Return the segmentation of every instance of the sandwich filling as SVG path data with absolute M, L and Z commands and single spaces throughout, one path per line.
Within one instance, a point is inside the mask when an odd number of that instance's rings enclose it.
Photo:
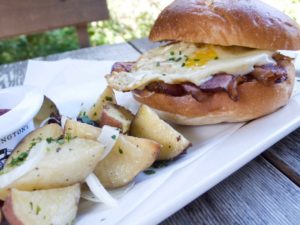
M 242 83 L 256 80 L 266 85 L 282 82 L 287 79 L 287 73 L 282 65 L 282 61 L 291 59 L 273 51 L 261 50 L 234 46 L 226 47 L 212 45 L 177 42 L 151 50 L 141 56 L 137 62 L 130 62 L 116 63 L 113 67 L 111 74 L 106 76 L 109 85 L 115 89 L 121 91 L 134 91 L 137 93 L 141 90 L 146 89 L 151 92 L 162 93 L 174 96 L 180 96 L 190 94 L 198 101 L 203 100 L 208 93 L 213 93 L 219 91 L 227 91 L 231 99 L 235 101 L 238 99 L 237 86 Z

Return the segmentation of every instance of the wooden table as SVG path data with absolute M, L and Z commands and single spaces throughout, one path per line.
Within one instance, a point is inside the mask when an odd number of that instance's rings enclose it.
M 300 129 L 298 129 L 274 145 L 265 152 L 223 181 L 194 201 L 161 223 L 162 225 L 202 224 L 211 225 L 218 224 L 253 224 L 300 225 Z M 127 43 L 89 48 L 38 58 L 40 60 L 57 60 L 65 58 L 87 59 L 100 60 L 136 60 L 140 54 L 156 45 L 151 43 L 146 39 L 139 39 Z M 0 88 L 22 84 L 27 65 L 27 61 L 19 62 L 0 66 Z

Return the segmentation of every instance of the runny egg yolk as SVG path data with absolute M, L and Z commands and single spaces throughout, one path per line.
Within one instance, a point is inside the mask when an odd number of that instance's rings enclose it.
M 187 59 L 185 63 L 185 66 L 188 67 L 202 66 L 208 63 L 209 61 L 218 59 L 218 56 L 216 51 L 212 45 L 206 45 L 198 50 L 189 57 Z

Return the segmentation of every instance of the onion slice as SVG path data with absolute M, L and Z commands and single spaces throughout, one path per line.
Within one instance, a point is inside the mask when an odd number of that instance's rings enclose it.
M 97 139 L 98 141 L 104 145 L 104 151 L 101 157 L 101 160 L 105 158 L 110 152 L 113 148 L 119 136 L 120 132 L 121 131 L 117 128 L 105 125 L 102 128 L 102 129 L 101 133 Z
M 135 183 L 136 182 L 132 182 L 122 187 L 115 189 L 112 190 L 108 190 L 108 193 L 115 199 L 119 199 L 125 195 L 127 193 L 134 187 Z M 83 185 L 81 189 L 81 198 L 85 199 L 92 202 L 101 203 L 102 201 L 97 198 L 88 188 L 88 187 L 89 186 Z
M 82 197 L 88 200 L 95 202 L 101 202 L 110 207 L 115 207 L 117 204 L 117 202 L 102 185 L 97 177 L 94 173 L 91 173 L 85 180 L 87 185 L 92 193 L 88 193 L 88 191 L 87 190 L 85 194 L 82 194 Z M 104 151 L 102 155 L 100 160 L 104 159 L 111 151 L 113 148 L 119 136 L 120 132 L 120 130 L 114 127 L 103 125 L 101 133 L 97 139 L 98 141 L 104 145 Z
M 65 126 L 66 121 L 69 119 L 69 118 L 63 115 L 61 117 L 61 127 L 64 128 Z
M 108 192 L 103 186 L 98 179 L 94 173 L 91 173 L 86 179 L 86 183 L 91 191 L 97 199 L 99 203 L 100 202 L 101 202 L 110 207 L 114 207 L 118 205 L 118 203 Z
M 46 150 L 45 152 L 47 142 L 46 141 L 42 141 L 32 148 L 27 158 L 24 162 L 24 163 L 10 171 L 0 176 L 0 189 L 4 188 L 8 186 L 29 172 L 35 168 L 38 163 L 42 160 L 46 153 Z

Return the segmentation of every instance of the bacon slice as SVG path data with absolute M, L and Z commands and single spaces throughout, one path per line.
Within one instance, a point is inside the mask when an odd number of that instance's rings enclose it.
M 132 68 L 132 67 L 135 62 L 117 62 L 113 64 L 111 72 L 130 72 Z
M 222 73 L 213 75 L 212 78 L 205 82 L 199 86 L 189 82 L 186 82 L 178 84 L 169 84 L 162 82 L 153 82 L 146 86 L 146 89 L 152 92 L 161 93 L 168 95 L 175 96 L 182 96 L 190 94 L 198 101 L 202 101 L 212 94 L 218 92 L 223 91 L 227 92 L 228 96 L 234 101 L 237 101 L 239 97 L 238 92 L 238 85 L 255 80 L 269 86 L 277 83 L 284 82 L 287 78 L 287 72 L 284 68 L 284 64 L 288 62 L 293 59 L 278 53 L 274 53 L 273 58 L 278 64 L 268 64 L 260 66 L 255 66 L 253 71 L 245 75 L 235 76 L 231 74 Z M 120 72 L 123 71 L 130 72 L 134 63 L 135 62 L 118 62 L 113 65 L 112 71 Z
M 217 74 L 215 75 L 210 79 L 204 83 L 200 85 L 200 89 L 204 91 L 218 91 L 227 90 L 228 88 L 228 87 L 234 78 L 234 76 L 229 74 L 223 73 L 221 74 Z
M 279 83 L 286 80 L 287 78 L 287 73 L 284 68 L 278 65 L 268 64 L 260 66 L 255 66 L 254 69 L 249 75 L 253 76 L 255 79 L 261 82 L 265 85 L 271 85 L 275 83 Z

